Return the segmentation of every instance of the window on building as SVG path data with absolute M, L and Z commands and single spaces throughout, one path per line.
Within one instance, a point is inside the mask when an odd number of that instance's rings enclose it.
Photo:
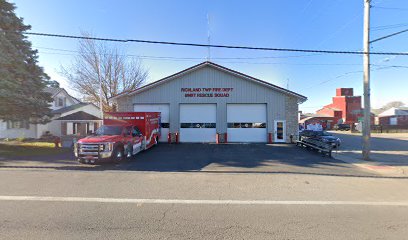
M 67 98 L 57 97 L 55 101 L 55 106 L 60 107 L 64 107 L 66 104 L 66 99 Z
M 73 127 L 72 132 L 72 134 L 77 134 L 79 131 L 79 123 L 72 123 Z
M 124 132 L 124 136 L 131 136 L 132 131 L 132 127 L 131 126 L 127 126 L 124 130 L 123 134 Z
M 21 120 L 23 121 L 7 121 L 7 129 L 29 129 L 29 122 L 25 120 Z
M 181 123 L 180 126 L 182 128 L 216 128 L 216 123 Z
M 397 125 L 397 117 L 391 117 L 390 120 L 390 125 Z
M 247 123 L 228 123 L 227 126 L 229 128 L 266 128 L 266 123 L 249 123 L 245 122 Z

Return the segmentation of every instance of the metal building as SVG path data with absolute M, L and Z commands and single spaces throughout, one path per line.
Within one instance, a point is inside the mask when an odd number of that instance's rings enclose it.
M 162 134 L 161 141 L 176 140 L 183 142 L 216 142 L 217 138 L 221 142 L 288 142 L 290 134 L 296 135 L 298 131 L 298 105 L 308 99 L 299 94 L 219 65 L 207 61 L 132 91 L 122 93 L 112 98 L 118 107 L 118 111 L 157 111 L 162 113 Z

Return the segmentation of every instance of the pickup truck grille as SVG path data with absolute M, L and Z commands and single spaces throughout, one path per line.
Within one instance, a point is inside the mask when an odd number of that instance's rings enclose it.
M 96 154 L 101 151 L 103 151 L 103 144 L 80 144 L 80 153 L 96 153 Z

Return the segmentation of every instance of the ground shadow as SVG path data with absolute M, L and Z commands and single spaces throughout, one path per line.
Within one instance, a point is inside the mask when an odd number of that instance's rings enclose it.
M 378 164 L 386 165 L 399 166 L 408 166 L 408 134 L 406 135 L 400 134 L 402 135 L 397 135 L 393 138 L 379 137 L 371 137 L 371 151 L 370 158 Z M 362 139 L 361 135 L 338 133 L 333 132 L 334 135 L 337 136 L 342 140 L 342 144 L 339 150 L 339 152 L 343 155 L 353 159 L 362 160 L 362 156 L 361 152 L 362 146 Z M 336 157 L 336 154 L 333 155 Z
M 218 173 L 247 173 L 270 174 L 304 174 L 334 176 L 365 177 L 379 177 L 378 175 L 364 171 L 354 166 L 335 159 L 323 156 L 314 151 L 312 151 L 290 144 L 176 144 L 160 144 L 151 149 L 137 154 L 135 158 L 119 164 L 85 165 L 77 163 L 74 158 L 72 153 L 65 153 L 57 156 L 39 157 L 34 157 L 29 160 L 37 164 L 23 164 L 28 160 L 23 158 L 9 159 L 0 162 L 0 168 L 29 169 L 70 170 L 93 171 L 143 171 L 166 172 L 187 172 Z

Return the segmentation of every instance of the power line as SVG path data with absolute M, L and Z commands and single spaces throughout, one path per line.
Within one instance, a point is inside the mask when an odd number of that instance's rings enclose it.
M 370 41 L 370 43 L 374 43 L 374 42 L 382 40 L 396 35 L 406 32 L 408 32 L 408 29 L 407 29 L 391 34 L 387 35 L 383 37 L 378 38 L 374 40 Z
M 341 54 L 362 55 L 367 53 L 360 51 L 354 51 L 332 50 L 318 50 L 304 49 L 282 48 L 256 47 L 241 46 L 223 45 L 206 44 L 190 43 L 177 42 L 159 41 L 148 40 L 132 39 L 125 39 L 105 38 L 91 37 L 68 35 L 55 34 L 43 33 L 31 32 L 27 32 L 24 34 L 31 35 L 50 37 L 66 38 L 75 39 L 81 39 L 101 41 L 120 42 L 125 43 L 129 42 L 142 43 L 156 44 L 169 45 L 186 46 L 197 47 L 205 47 L 235 49 L 253 50 L 270 51 L 295 52 L 319 53 L 334 54 Z M 375 55 L 395 55 L 408 56 L 408 53 L 404 52 L 370 52 L 370 54 Z
M 320 54 L 302 54 L 304 55 L 300 55 L 280 56 L 276 56 L 256 57 L 213 57 L 210 59 L 229 60 L 234 60 L 238 59 L 242 60 L 246 60 L 267 59 L 280 59 L 293 58 L 297 58 L 313 56 L 322 55 Z M 42 49 L 60 51 L 67 52 L 80 53 L 79 51 L 75 50 L 62 49 L 58 48 L 53 48 L 37 46 L 32 46 L 37 49 Z M 117 55 L 124 56 L 144 57 L 165 58 L 176 58 L 176 57 L 166 56 L 154 56 L 142 55 L 130 54 L 122 55 L 124 54 L 119 54 Z M 178 59 L 205 59 L 201 57 L 194 58 L 188 57 L 187 57 L 177 57 Z
M 408 23 L 402 23 L 398 24 L 395 24 L 385 25 L 373 27 L 370 28 L 371 31 L 378 31 L 390 29 L 395 28 L 403 27 L 408 26 Z
M 237 61 L 222 61 L 223 59 L 222 58 L 220 62 L 224 63 L 247 64 L 256 64 L 263 65 L 261 64 L 270 65 L 291 65 L 312 66 L 359 66 L 362 64 L 354 63 L 301 63 L 279 62 L 259 62 Z M 132 57 L 136 57 L 141 59 L 152 60 L 175 61 L 192 61 L 194 62 L 199 61 L 203 61 L 207 58 L 203 57 L 199 58 L 193 58 L 171 57 L 148 56 L 138 55 L 123 55 L 121 56 Z M 79 56 L 80 54 L 67 53 L 49 52 L 40 51 L 41 54 L 47 54 L 67 56 Z M 99 54 L 102 55 L 113 55 L 111 54 Z M 216 59 L 218 58 L 212 58 L 214 59 L 212 60 Z
M 362 64 L 356 63 L 302 63 L 280 62 L 256 62 L 234 61 L 219 61 L 223 63 L 247 64 L 254 64 L 277 65 L 290 65 L 311 66 L 359 66 Z M 206 60 L 204 57 L 177 57 L 163 56 L 159 56 L 137 55 L 128 54 L 124 55 L 119 56 L 132 57 L 136 57 L 142 59 L 153 60 L 176 61 L 193 61 L 193 62 Z M 80 56 L 79 51 L 61 49 L 40 47 L 34 47 L 36 48 L 62 51 L 70 53 L 46 52 L 40 51 L 41 54 L 48 54 L 68 56 Z M 225 60 L 230 59 L 237 59 L 235 58 L 212 58 L 215 59 Z M 390 65 L 372 64 L 374 66 L 388 66 Z M 98 54 L 101 55 L 114 55 L 112 54 Z M 398 66 L 401 67 L 408 67 L 408 66 Z
M 408 8 L 403 8 L 389 7 L 373 6 L 374 8 L 386 10 L 395 10 L 404 11 L 408 11 Z
M 317 84 L 307 88 L 304 89 L 306 90 L 315 87 L 319 85 L 322 85 L 326 83 L 330 82 L 339 78 L 341 78 L 350 74 L 361 73 L 363 73 L 363 70 L 358 70 L 360 71 L 352 71 L 341 74 L 335 77 L 331 78 L 327 80 L 325 80 Z M 408 70 L 408 66 L 392 65 L 386 65 L 374 64 L 370 64 L 373 66 L 377 66 L 377 68 L 370 71 L 375 71 L 392 68 L 407 68 Z
M 355 21 L 356 19 L 362 15 L 362 13 L 358 13 L 343 25 L 334 32 L 327 37 L 318 44 L 317 47 L 319 47 L 321 46 L 329 40 L 330 40 L 335 36 L 346 29 L 349 25 Z

